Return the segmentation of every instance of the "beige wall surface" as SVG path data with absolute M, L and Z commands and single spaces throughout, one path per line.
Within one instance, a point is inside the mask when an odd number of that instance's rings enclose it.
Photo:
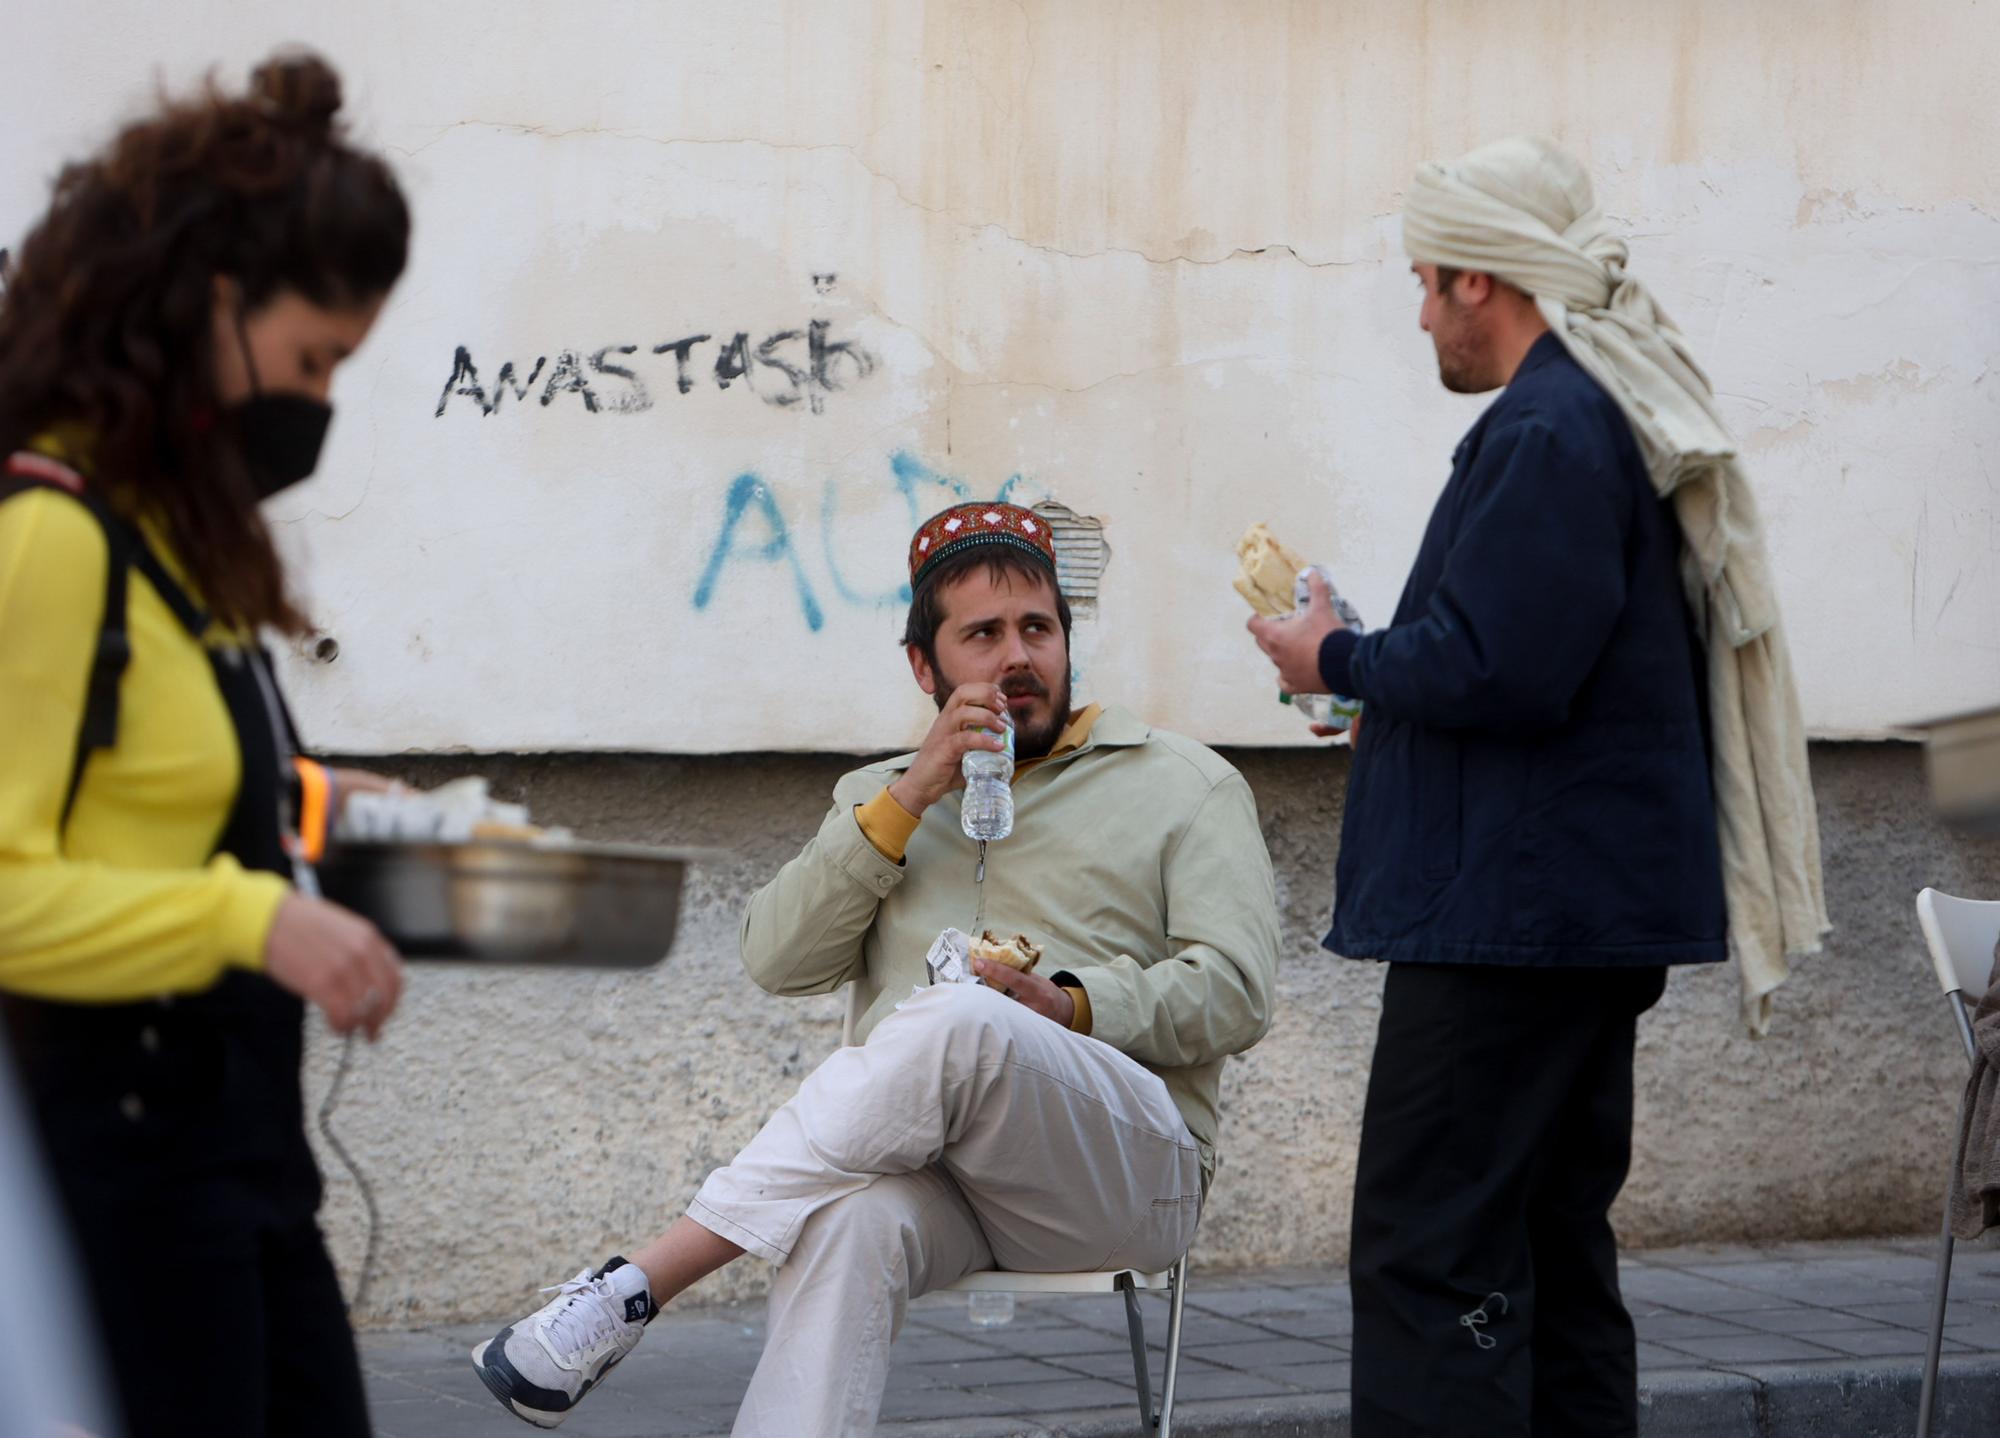
M 26 7 L 9 29 L 15 65 L 0 93 L 0 246 L 30 220 L 55 165 L 142 101 L 157 75 L 179 85 L 216 61 L 229 79 L 281 39 L 310 40 L 346 69 L 361 137 L 388 149 L 420 218 L 411 272 L 337 392 L 340 413 L 322 477 L 275 506 L 317 618 L 342 645 L 336 665 L 294 665 L 293 689 L 315 740 L 344 750 L 847 750 L 898 747 L 920 731 L 924 706 L 897 678 L 901 556 L 915 518 L 958 496 L 1054 498 L 1107 524 L 1102 617 L 1078 652 L 1083 685 L 1214 743 L 1306 743 L 1241 634 L 1228 543 L 1258 518 L 1334 568 L 1367 617 L 1389 612 L 1455 440 L 1482 403 L 1441 392 L 1399 248 L 1398 207 L 1413 166 L 1510 132 L 1547 132 L 1584 154 L 1646 277 L 1703 356 L 1761 487 L 1813 727 L 1852 734 L 1985 702 L 2000 684 L 2000 522 L 1994 516 L 2000 159 L 1989 92 L 2000 10 L 1965 0 L 1225 3 L 846 3 L 701 6 L 598 0 L 555 6 L 77 3 Z M 811 672 L 822 704 L 805 726 L 740 664 L 747 653 L 767 672 Z

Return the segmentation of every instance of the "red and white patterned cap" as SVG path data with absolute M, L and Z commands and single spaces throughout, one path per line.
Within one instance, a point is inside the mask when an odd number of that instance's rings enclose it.
M 1008 545 L 1046 564 L 1052 578 L 1056 571 L 1053 539 L 1047 522 L 1031 510 L 1013 504 L 995 503 L 965 503 L 942 511 L 925 522 L 913 537 L 908 557 L 913 592 L 941 562 L 970 548 L 990 544 Z

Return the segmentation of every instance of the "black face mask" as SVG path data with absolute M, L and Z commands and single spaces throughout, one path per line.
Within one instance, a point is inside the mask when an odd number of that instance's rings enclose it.
M 310 476 L 315 469 L 333 413 L 331 406 L 299 393 L 264 393 L 249 348 L 242 312 L 238 311 L 236 329 L 253 392 L 250 398 L 230 407 L 227 414 L 257 499 L 263 501 Z
M 265 500 L 312 475 L 332 416 L 331 407 L 301 394 L 257 394 L 230 409 L 232 428 L 258 500 Z

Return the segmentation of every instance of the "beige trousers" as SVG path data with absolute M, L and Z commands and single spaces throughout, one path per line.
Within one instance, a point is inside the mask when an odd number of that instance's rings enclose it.
M 1196 1145 L 1160 1080 L 1125 1055 L 981 986 L 946 985 L 920 991 L 877 1025 L 864 1045 L 841 1049 L 820 1066 L 730 1164 L 710 1175 L 688 1210 L 697 1223 L 778 1265 L 770 1298 L 767 1343 L 733 1428 L 735 1438 L 858 1438 L 873 1432 L 906 1301 L 982 1268 L 1046 1271 L 1168 1267 L 1188 1248 L 1200 1213 L 1200 1165 Z

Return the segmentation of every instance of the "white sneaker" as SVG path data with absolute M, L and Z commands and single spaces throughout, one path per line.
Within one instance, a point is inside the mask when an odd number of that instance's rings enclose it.
M 612 1258 L 601 1271 L 584 1270 L 568 1282 L 541 1291 L 559 1295 L 539 1311 L 504 1328 L 472 1351 L 473 1366 L 489 1390 L 519 1418 L 546 1429 L 558 1426 L 578 1402 L 640 1342 L 646 1324 L 657 1312 L 642 1271 L 622 1258 Z

